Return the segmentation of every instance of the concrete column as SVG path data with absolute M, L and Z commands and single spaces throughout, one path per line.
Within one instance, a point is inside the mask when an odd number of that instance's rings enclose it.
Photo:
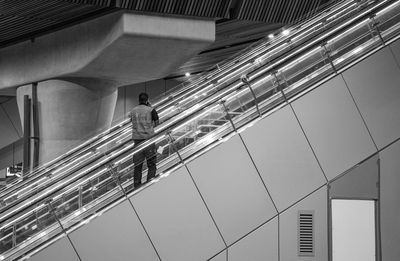
M 196 19 L 185 17 L 145 15 L 128 12 L 122 10 L 42 36 L 35 37 L 34 41 L 26 41 L 0 49 L 0 90 L 17 89 L 17 98 L 22 120 L 22 101 L 25 94 L 32 95 L 31 83 L 38 82 L 40 149 L 39 163 L 44 163 L 58 156 L 87 138 L 92 136 L 99 130 L 110 126 L 117 97 L 116 87 L 158 79 L 166 76 L 215 40 L 215 20 Z
M 117 90 L 116 83 L 110 81 L 88 78 L 71 78 L 67 79 L 56 79 L 39 82 L 37 87 L 38 103 L 39 129 L 40 137 L 39 164 L 47 162 L 53 159 L 102 130 L 111 126 L 112 119 L 117 98 Z M 32 96 L 32 85 L 26 85 L 17 88 L 17 100 L 21 118 L 23 120 L 23 99 L 24 95 Z

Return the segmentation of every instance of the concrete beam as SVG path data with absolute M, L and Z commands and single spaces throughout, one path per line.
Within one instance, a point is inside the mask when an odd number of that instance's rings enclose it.
M 70 77 L 85 78 L 96 78 L 115 82 L 116 85 L 123 85 L 151 80 L 163 77 L 200 51 L 215 40 L 215 24 L 213 20 L 205 20 L 176 17 L 165 17 L 118 12 L 44 36 L 36 38 L 33 42 L 24 42 L 0 50 L 0 90 L 49 79 Z

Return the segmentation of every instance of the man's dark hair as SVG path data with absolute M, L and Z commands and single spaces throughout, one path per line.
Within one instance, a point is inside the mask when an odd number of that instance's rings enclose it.
M 145 104 L 149 101 L 148 100 L 149 97 L 147 93 L 140 93 L 139 96 L 139 103 L 141 104 Z

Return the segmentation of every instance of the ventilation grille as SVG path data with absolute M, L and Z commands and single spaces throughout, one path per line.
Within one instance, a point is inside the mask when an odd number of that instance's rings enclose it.
M 314 256 L 314 211 L 299 211 L 298 216 L 298 255 L 301 256 Z

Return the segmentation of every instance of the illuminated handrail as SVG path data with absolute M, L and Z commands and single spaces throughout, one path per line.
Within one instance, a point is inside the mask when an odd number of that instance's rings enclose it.
M 87 141 L 48 163 L 35 169 L 32 173 L 25 174 L 25 179 L 34 175 L 44 170 L 48 172 L 47 167 L 50 166 L 54 169 L 55 165 L 70 155 L 77 152 L 81 148 L 91 144 L 98 139 L 110 133 L 113 129 L 112 130 L 108 130 L 98 135 L 87 140 Z M 190 89 L 195 86 L 199 87 L 204 79 L 200 77 L 188 84 L 184 83 L 178 86 L 172 90 L 155 100 L 156 107 L 163 104 L 165 107 L 165 101 L 171 102 L 175 102 L 178 100 L 179 94 Z M 227 68 L 235 64 L 238 60 L 242 60 L 246 58 L 245 56 L 236 56 L 232 62 L 230 59 L 221 63 L 218 67 L 219 69 L 223 68 Z M 313 25 L 309 21 L 304 25 L 297 25 L 294 29 L 299 30 L 302 30 Z M 15 189 L 15 185 L 22 180 L 17 180 L 12 184 L 10 184 L 6 187 L 9 189 Z M 208 79 L 211 75 L 219 73 L 219 70 L 215 70 L 214 72 L 208 73 L 206 78 Z M 4 190 L 0 192 L 0 198 L 4 197 L 6 193 Z M 246 49 L 252 48 L 256 51 L 261 46 L 255 46 L 258 48 L 253 48 L 254 46 L 251 46 Z M 120 123 L 126 124 L 127 122 L 124 121 Z M 249 55 L 249 52 L 246 52 L 245 55 Z M 297 33 L 293 29 L 292 33 Z M 182 86 L 187 86 L 183 89 Z M 315 23 L 318 21 L 314 21 L 314 25 Z M 246 51 L 242 51 L 243 54 Z M 174 97 L 171 100 L 170 97 Z
M 305 53 L 262 74 L 253 77 L 258 71 L 249 72 L 247 77 L 242 79 L 236 90 L 225 95 L 221 103 L 213 104 L 191 116 L 185 123 L 174 127 L 171 131 L 148 142 L 143 147 L 152 142 L 156 143 L 161 146 L 168 145 L 174 152 L 160 162 L 160 173 L 165 176 L 184 161 L 196 156 L 200 151 L 204 150 L 217 143 L 219 139 L 226 139 L 236 131 L 246 127 L 261 116 L 269 113 L 277 107 L 284 104 L 285 100 L 294 98 L 306 89 L 325 81 L 381 47 L 397 38 L 400 30 L 399 0 L 388 9 L 385 5 L 391 1 L 383 1 L 377 5 L 377 13 L 374 18 L 355 20 L 355 24 L 350 24 L 341 31 L 310 48 Z M 55 240 L 60 233 L 66 233 L 82 225 L 86 221 L 103 212 L 97 212 L 109 204 L 113 204 L 132 193 L 133 189 L 129 178 L 130 170 L 125 166 L 120 170 L 121 165 L 136 152 L 128 149 L 118 156 L 114 155 L 110 157 L 112 164 L 100 170 L 92 172 L 64 188 L 53 197 L 52 201 L 42 202 L 28 211 L 20 214 L 14 219 L 1 224 L 3 236 L 1 242 L 13 242 L 22 247 L 12 249 L 6 253 L 7 257 L 20 256 L 20 251 L 25 252 L 47 239 L 42 234 Z M 108 186 L 101 195 L 83 205 L 84 195 L 89 195 L 98 184 Z M 34 235 L 22 244 L 18 244 L 18 232 L 23 239 L 27 235 Z M 46 230 L 38 229 L 41 223 L 47 223 L 51 226 L 45 226 Z M 94 176 L 99 179 L 95 185 L 91 184 Z M 364 12 L 365 17 L 370 17 L 376 10 L 372 13 Z M 390 12 L 395 16 L 384 16 Z M 207 131 L 204 127 L 213 129 Z M 183 140 L 189 144 L 182 144 Z
M 53 169 L 60 164 L 59 162 L 83 147 L 94 142 L 95 140 L 104 136 L 110 133 L 110 130 L 106 130 L 106 131 L 96 136 L 91 138 L 86 142 L 71 150 L 59 157 L 46 164 L 35 169 L 33 173 L 28 173 L 26 177 L 32 176 L 44 170 L 45 172 L 52 171 L 47 169 L 48 165 L 53 168 Z M 184 91 L 190 90 L 195 86 L 199 87 L 202 83 L 198 81 L 205 80 L 200 77 L 189 84 L 184 88 L 180 85 L 173 89 L 168 95 L 164 95 L 158 99 L 157 98 L 155 103 L 156 107 L 161 105 L 165 106 L 166 99 L 169 102 L 168 105 L 177 101 L 176 97 L 180 97 L 177 95 Z M 303 34 L 308 31 L 306 29 L 311 27 L 315 28 L 315 24 L 319 23 L 332 13 L 348 8 L 344 5 L 340 6 L 339 3 L 333 11 L 324 13 L 323 17 L 318 17 L 313 20 L 297 25 L 292 30 L 292 35 L 296 33 L 301 30 L 303 31 L 302 35 Z M 207 79 L 214 74 L 218 74 L 221 68 L 228 68 L 231 66 L 236 64 L 237 62 L 246 58 L 245 56 L 237 56 L 232 60 L 230 59 L 221 63 L 218 70 L 207 74 Z M 258 50 L 260 47 L 264 48 L 263 44 L 256 44 L 255 46 L 251 46 L 246 49 L 252 48 L 253 52 Z M 282 38 L 284 39 L 287 37 L 281 37 L 281 41 L 275 41 L 269 48 L 280 45 Z M 13 189 L 17 189 L 12 187 L 17 184 L 11 184 L 8 188 Z M 0 193 L 0 198 L 4 197 L 1 191 Z M 246 52 L 245 55 L 251 54 L 251 52 Z M 125 124 L 128 122 L 124 121 L 120 124 Z M 15 181 L 20 183 L 20 180 Z M 170 99 L 171 96 L 174 99 Z
M 233 90 L 235 88 L 236 88 L 234 84 Z M 231 88 L 228 90 L 230 91 L 233 89 Z M 221 94 L 226 94 L 226 92 L 224 92 Z M 220 98 L 217 96 L 215 97 L 213 98 Z M 17 208 L 18 211 L 20 208 Z M 8 212 L 7 214 L 9 214 Z M 261 66 L 261 68 L 262 68 L 262 67 Z M 240 83 L 239 84 L 240 86 Z M 189 112 L 190 112 L 190 111 L 189 110 Z M 184 116 L 185 116 L 185 115 L 184 114 Z M 96 157 L 96 159 L 97 159 L 97 158 Z M 3 219 L 4 219 L 4 218 L 3 217 Z
M 337 20 L 349 15 L 349 10 L 358 4 L 346 2 L 334 6 L 331 10 L 320 15 L 300 25 L 297 25 L 287 30 L 291 30 L 291 41 L 287 42 L 287 37 L 284 33 L 275 39 L 266 41 L 264 40 L 248 48 L 248 51 L 231 60 L 223 62 L 215 71 L 197 79 L 184 88 L 173 91 L 173 94 L 156 99 L 155 106 L 160 112 L 161 119 L 163 120 L 171 118 L 180 112 L 184 111 L 185 113 L 175 120 L 180 120 L 194 111 L 185 111 L 188 108 L 206 98 L 203 94 L 210 95 L 224 88 L 229 82 L 223 82 L 233 74 L 246 73 L 244 66 L 252 67 L 249 62 L 257 64 L 268 56 L 268 62 L 271 62 L 274 58 L 304 42 L 307 39 L 319 34 L 321 30 L 328 28 L 330 23 L 334 25 L 334 20 L 328 18 L 335 13 Z M 90 156 L 96 146 L 102 146 L 110 140 L 115 139 L 120 133 L 124 133 L 128 128 L 129 121 L 125 120 L 112 128 L 96 136 L 47 164 L 40 167 L 33 173 L 27 174 L 34 179 L 14 184 L 7 189 L 0 192 L 0 208 L 1 210 L 2 204 L 6 206 L 20 198 L 20 194 L 24 195 L 25 191 L 35 191 L 32 189 L 38 189 L 37 184 L 43 184 L 42 181 L 49 177 L 53 177 L 53 174 L 79 160 L 83 165 L 83 160 Z M 211 87 L 210 82 L 215 82 L 220 83 L 219 86 L 212 86 L 210 93 L 205 89 Z M 176 105 L 178 101 L 180 103 L 176 106 L 171 106 L 174 102 Z M 262 57 L 254 59 L 257 55 Z M 53 183 L 57 181 L 54 178 Z

